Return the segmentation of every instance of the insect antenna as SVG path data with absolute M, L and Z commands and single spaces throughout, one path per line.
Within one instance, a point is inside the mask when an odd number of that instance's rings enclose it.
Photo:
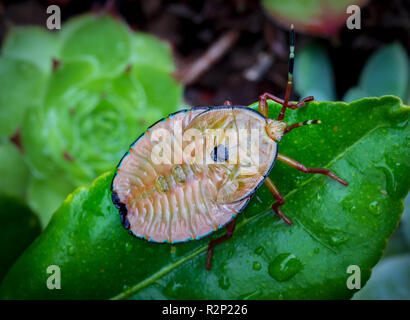
M 294 27 L 293 23 L 291 26 L 290 41 L 290 51 L 289 55 L 288 74 L 288 80 L 284 99 L 283 106 L 279 114 L 278 119 L 278 121 L 283 120 L 290 96 L 291 91 L 292 87 L 293 79 L 294 56 L 295 34 Z
M 296 123 L 292 125 L 286 127 L 284 133 L 284 134 L 288 133 L 292 130 L 296 128 L 301 127 L 307 125 L 316 124 L 320 124 L 321 122 L 321 120 L 307 120 L 305 121 Z

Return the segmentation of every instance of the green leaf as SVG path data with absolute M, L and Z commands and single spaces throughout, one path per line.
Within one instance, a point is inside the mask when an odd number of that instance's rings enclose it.
M 62 63 L 55 71 L 48 80 L 44 101 L 44 106 L 49 107 L 57 107 L 62 103 L 67 103 L 73 99 L 78 93 L 78 87 L 83 84 L 88 82 L 96 78 L 97 70 L 96 63 L 91 59 L 77 61 L 71 61 Z
M 32 176 L 28 184 L 27 197 L 27 202 L 32 210 L 37 213 L 43 228 L 47 225 L 52 215 L 61 204 L 70 192 L 71 192 L 76 188 L 69 182 L 70 180 L 64 177 L 64 174 L 60 173 L 55 175 L 47 180 L 39 179 Z
M 41 227 L 37 218 L 33 212 L 18 198 L 0 193 L 0 277 L 0 283 L 13 263 L 30 243 L 41 233 Z
M 91 16 L 86 18 L 85 23 L 80 23 L 67 37 L 61 50 L 61 57 L 63 61 L 74 59 L 91 58 L 96 60 L 99 65 L 101 74 L 105 76 L 118 74 L 124 70 L 129 62 L 131 54 L 131 37 L 126 25 L 119 22 L 108 16 Z
M 408 122 L 410 109 L 393 96 L 364 99 L 348 104 L 340 102 L 311 103 L 303 109 L 288 112 L 286 120 L 290 123 L 310 119 L 322 119 L 322 125 L 295 129 L 281 141 L 280 151 L 310 167 L 327 167 L 351 183 L 346 188 L 327 177 L 301 173 L 278 162 L 270 175 L 286 199 L 283 210 L 296 225 L 290 227 L 273 214 L 271 207 L 274 200 L 265 186 L 261 187 L 243 213 L 239 215 L 234 237 L 216 248 L 211 272 L 205 269 L 206 251 L 209 240 L 223 234 L 223 230 L 202 240 L 175 245 L 160 245 L 133 238 L 121 225 L 117 209 L 112 205 L 110 187 L 113 173 L 108 173 L 95 180 L 91 187 L 79 189 L 69 196 L 55 214 L 40 238 L 27 249 L 11 269 L 0 287 L 0 298 L 46 298 L 161 299 L 168 298 L 187 299 L 283 299 L 350 298 L 355 291 L 347 289 L 346 282 L 350 275 L 346 271 L 349 264 L 361 267 L 362 285 L 369 279 L 371 270 L 381 257 L 387 241 L 397 226 L 403 207 L 403 199 L 408 191 L 409 171 Z M 44 284 L 48 276 L 46 270 L 49 265 L 60 265 L 63 281 L 61 290 L 48 290 Z M 278 114 L 280 107 L 270 103 L 272 117 Z
M 182 91 L 182 87 L 171 77 L 166 72 L 142 65 L 137 65 L 133 67 L 132 73 L 133 72 L 144 88 L 147 98 L 147 102 L 150 108 L 157 108 L 167 114 L 171 113 L 177 110 L 177 107 L 181 101 Z M 167 96 L 163 96 L 165 92 Z
M 175 70 L 175 66 L 172 59 L 172 54 L 170 46 L 165 42 L 159 40 L 151 35 L 140 32 L 136 32 L 132 37 L 132 43 L 131 62 L 135 64 L 149 66 L 169 73 Z
M 94 14 L 85 13 L 85 14 L 76 15 L 72 17 L 67 21 L 65 22 L 63 26 L 59 32 L 59 38 L 60 36 L 62 42 L 65 42 L 73 33 L 75 31 L 79 28 L 87 23 L 91 23 L 96 19 L 96 15 Z
M 34 65 L 28 62 L 17 60 L 7 57 L 0 57 L 0 136 L 8 137 L 12 135 L 21 123 L 26 109 L 38 103 L 41 98 L 46 77 L 44 73 Z
M 406 254 L 388 258 L 384 260 L 374 268 L 372 275 L 365 287 L 354 296 L 354 299 L 359 300 L 408 300 L 410 296 L 410 254 Z
M 316 44 L 311 44 L 306 46 L 296 53 L 298 58 L 295 61 L 295 70 L 294 74 L 295 90 L 303 97 L 313 95 L 316 101 L 333 101 L 336 97 L 332 65 L 325 49 L 323 46 Z
M 43 28 L 37 27 L 13 27 L 7 36 L 2 48 L 2 53 L 4 56 L 32 63 L 42 71 L 46 73 L 50 72 L 52 68 L 52 58 L 58 58 L 60 43 L 57 39 L 57 34 L 50 32 Z
M 29 171 L 24 161 L 23 156 L 14 144 L 8 140 L 0 142 L 0 192 L 24 198 L 26 192 L 27 186 L 27 180 L 29 175 Z
M 395 95 L 403 99 L 405 99 L 407 95 L 409 72 L 408 56 L 404 48 L 398 42 L 384 47 L 375 52 L 370 58 L 366 64 L 361 74 L 359 82 L 359 87 L 370 95 L 379 96 L 388 94 Z

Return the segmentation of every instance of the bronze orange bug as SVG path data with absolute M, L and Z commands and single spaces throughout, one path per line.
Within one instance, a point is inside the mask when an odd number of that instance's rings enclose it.
M 259 98 L 258 111 L 242 106 L 234 106 L 227 100 L 223 106 L 209 107 L 197 107 L 179 111 L 155 123 L 133 143 L 118 165 L 111 187 L 113 204 L 119 209 L 123 226 L 135 237 L 158 243 L 177 243 L 200 239 L 226 226 L 226 234 L 209 242 L 206 266 L 210 270 L 214 247 L 232 237 L 234 230 L 237 216 L 246 206 L 256 190 L 264 183 L 277 201 L 271 206 L 275 213 L 288 224 L 293 224 L 278 207 L 284 205 L 284 198 L 268 175 L 277 159 L 305 173 L 316 173 L 325 175 L 344 185 L 349 184 L 326 168 L 307 168 L 302 164 L 279 153 L 277 149 L 282 136 L 294 129 L 305 125 L 321 123 L 318 119 L 288 125 L 283 120 L 287 108 L 298 109 L 314 99 L 310 96 L 297 103 L 289 102 L 292 83 L 294 56 L 294 31 L 292 25 L 291 34 L 288 81 L 284 100 L 265 92 Z M 169 132 L 169 139 L 163 145 L 161 160 L 171 160 L 167 162 L 154 162 L 153 154 L 159 145 L 155 139 L 158 132 Z M 283 106 L 277 119 L 268 119 L 268 98 Z M 182 133 L 199 132 L 197 145 L 199 149 L 192 148 L 192 140 L 177 139 L 176 128 Z M 256 131 L 255 139 L 247 137 L 241 140 L 239 132 L 243 129 Z M 208 141 L 210 129 L 223 129 L 222 133 L 217 133 Z M 233 132 L 231 143 L 226 145 L 227 132 Z M 188 148 L 188 152 L 175 161 L 177 150 L 180 154 Z M 249 145 L 258 147 L 256 152 L 248 153 Z M 201 162 L 189 161 L 194 158 L 203 160 L 204 156 L 208 161 Z

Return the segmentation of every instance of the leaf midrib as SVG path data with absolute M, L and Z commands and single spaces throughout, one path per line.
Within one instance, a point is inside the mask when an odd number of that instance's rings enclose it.
M 166 266 L 129 289 L 111 298 L 111 300 L 120 300 L 128 298 L 140 290 L 156 281 L 187 261 L 195 257 L 208 248 L 208 244 L 201 246 L 198 249 L 177 261 L 172 264 Z M 340 159 L 356 145 L 365 138 L 375 131 L 386 126 L 387 125 L 378 125 L 368 131 L 353 143 L 347 147 L 340 153 L 336 155 L 333 159 L 329 161 L 325 167 L 328 168 Z M 296 221 L 301 225 L 303 230 L 314 240 L 321 244 L 331 251 L 335 252 L 333 248 L 329 247 L 329 245 L 320 241 L 320 237 L 316 236 L 313 231 L 303 224 L 297 219 Z M 249 218 L 243 219 L 241 223 L 236 226 L 236 230 L 240 229 L 247 224 L 271 211 L 270 208 Z M 306 181 L 290 191 L 285 195 L 283 196 L 285 199 L 298 191 L 314 179 L 319 178 L 318 175 L 312 175 L 311 178 L 306 179 Z

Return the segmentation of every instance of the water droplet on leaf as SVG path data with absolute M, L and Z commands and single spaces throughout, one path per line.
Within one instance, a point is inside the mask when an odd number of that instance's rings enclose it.
M 170 296 L 174 296 L 183 288 L 182 284 L 175 282 L 177 281 L 172 280 L 165 286 L 164 291 L 165 294 Z
M 218 283 L 219 287 L 225 290 L 229 289 L 230 285 L 230 281 L 228 277 L 224 276 L 222 277 L 218 280 Z
M 330 237 L 330 241 L 332 245 L 338 246 L 345 242 L 346 242 L 347 239 L 344 237 L 340 235 L 334 235 Z
M 125 248 L 127 252 L 130 252 L 131 251 L 133 247 L 132 244 L 131 244 L 127 242 L 125 244 Z
M 68 249 L 68 253 L 69 255 L 73 255 L 75 252 L 75 248 L 73 246 L 69 246 Z
M 378 201 L 372 201 L 374 202 L 370 203 L 369 208 L 370 212 L 375 215 L 379 215 L 381 211 L 380 209 L 380 205 Z
M 261 245 L 260 247 L 259 247 L 255 249 L 255 253 L 258 255 L 261 255 L 263 253 L 264 249 Z
M 256 261 L 253 262 L 253 268 L 252 266 L 253 270 L 259 271 L 260 269 L 261 271 L 262 266 L 260 262 Z
M 286 281 L 290 279 L 302 270 L 303 266 L 301 262 L 294 254 L 288 253 L 282 253 L 277 256 L 269 265 L 268 270 L 269 275 L 276 280 L 280 282 Z

